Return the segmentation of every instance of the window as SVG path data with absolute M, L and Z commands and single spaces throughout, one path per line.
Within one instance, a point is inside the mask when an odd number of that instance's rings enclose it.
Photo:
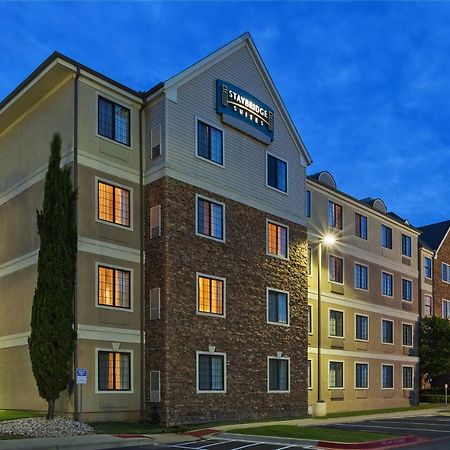
M 288 258 L 288 227 L 271 222 L 267 222 L 267 252 L 269 255 L 276 256 L 283 258 Z
M 409 366 L 403 366 L 402 369 L 402 388 L 405 389 L 413 389 L 413 367 Z
M 271 187 L 281 191 L 287 193 L 287 164 L 286 162 L 271 155 L 267 153 L 267 185 Z
M 390 249 L 392 249 L 392 230 L 391 228 L 384 225 L 382 225 L 381 228 L 381 243 L 382 247 Z
M 98 266 L 98 305 L 129 309 L 130 309 L 130 289 L 131 273 L 130 271 L 106 267 L 102 266 Z
M 283 324 L 289 324 L 288 297 L 288 293 L 267 289 L 267 306 L 268 310 L 267 317 L 268 322 L 272 323 Z
M 385 389 L 393 389 L 394 385 L 393 378 L 394 374 L 393 373 L 393 366 L 391 365 L 387 365 L 383 364 L 382 367 L 382 388 Z
M 150 209 L 150 239 L 158 238 L 161 234 L 161 205 L 157 205 L 151 208 Z
M 197 274 L 197 282 L 198 286 L 197 293 L 198 298 L 197 301 L 197 311 L 200 313 L 204 313 L 216 315 L 224 315 L 225 292 L 224 283 L 224 279 Z
M 448 300 L 443 299 L 442 302 L 442 317 L 450 320 L 450 301 Z
M 150 312 L 149 316 L 150 320 L 156 320 L 160 319 L 161 308 L 160 299 L 161 294 L 160 292 L 160 288 L 155 288 L 150 290 Z
M 343 284 L 343 259 L 332 255 L 330 255 L 329 258 L 329 281 L 330 281 L 334 282 Z
M 313 334 L 313 330 L 312 315 L 312 306 L 310 305 L 308 305 L 308 334 Z
M 328 205 L 328 216 L 329 220 L 328 221 L 329 225 L 333 227 L 338 229 L 342 229 L 342 206 L 335 203 L 329 200 Z
M 311 191 L 307 190 L 306 193 L 306 213 L 307 217 L 311 218 Z
M 406 235 L 402 234 L 402 255 L 409 257 L 411 257 L 411 237 Z
M 99 96 L 98 99 L 98 134 L 125 145 L 130 146 L 130 110 L 118 104 Z
M 412 347 L 413 345 L 413 326 L 410 324 L 403 323 L 402 326 L 402 345 L 405 346 Z
M 198 196 L 197 201 L 197 234 L 209 237 L 217 240 L 224 241 L 224 205 Z
M 358 313 L 355 317 L 355 339 L 364 341 L 368 341 L 369 337 L 369 320 L 368 316 L 358 315 Z
M 442 263 L 442 280 L 445 282 L 450 283 L 450 265 L 446 263 Z
M 368 239 L 367 217 L 363 215 L 356 213 L 355 214 L 355 235 L 360 238 L 366 240 Z
M 98 218 L 99 220 L 108 222 L 127 227 L 130 227 L 130 191 L 126 189 L 103 182 L 99 181 L 98 184 Z
M 329 364 L 329 388 L 343 388 L 343 362 L 330 361 Z
M 368 267 L 357 263 L 355 265 L 355 288 L 366 290 L 368 289 Z
M 225 392 L 225 355 L 223 354 L 211 353 L 213 354 L 205 353 L 201 353 L 197 352 L 197 388 L 198 392 Z
M 431 258 L 427 257 L 424 257 L 424 266 L 425 278 L 431 279 L 432 277 L 432 262 Z
M 98 391 L 131 391 L 131 354 L 128 352 L 120 352 L 98 351 Z
M 382 272 L 382 295 L 392 297 L 393 295 L 393 275 L 385 272 Z
M 307 377 L 308 387 L 310 390 L 312 387 L 312 361 L 308 359 L 307 373 Z
M 155 159 L 161 155 L 161 125 L 157 125 L 152 128 L 150 134 L 150 144 L 151 150 L 150 157 L 152 160 Z
M 389 320 L 382 319 L 382 343 L 387 344 L 393 344 L 394 340 L 393 335 L 393 321 Z
M 329 333 L 331 337 L 344 337 L 344 323 L 343 319 L 344 317 L 344 313 L 340 311 L 333 310 L 329 310 Z
M 285 392 L 289 391 L 290 387 L 289 372 L 289 358 L 280 358 L 268 357 L 268 392 Z
M 220 130 L 200 121 L 197 121 L 197 155 L 202 158 L 209 160 L 219 165 L 223 165 L 223 132 Z
M 407 279 L 402 279 L 402 300 L 410 302 L 412 301 L 412 281 Z
M 369 365 L 366 363 L 356 363 L 355 366 L 355 388 L 358 389 L 368 389 L 368 379 Z
M 149 398 L 150 402 L 160 402 L 161 398 L 160 397 L 160 371 L 150 371 L 150 394 Z
M 307 260 L 308 266 L 308 275 L 312 275 L 312 251 L 311 247 L 308 246 L 308 262 Z
M 424 316 L 431 316 L 432 314 L 432 297 L 429 295 L 425 295 L 424 298 Z

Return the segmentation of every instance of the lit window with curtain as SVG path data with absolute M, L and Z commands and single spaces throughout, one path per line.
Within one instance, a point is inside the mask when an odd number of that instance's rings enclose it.
M 198 312 L 217 315 L 224 315 L 224 280 L 212 277 L 202 275 L 198 275 L 198 295 L 197 304 Z
M 329 364 L 329 387 L 332 388 L 343 388 L 343 362 L 330 361 Z
M 288 228 L 284 226 L 271 222 L 267 222 L 267 253 L 271 255 L 286 258 L 288 257 Z
M 201 121 L 197 121 L 197 155 L 202 158 L 209 160 L 219 165 L 223 165 L 223 136 L 222 131 Z
M 127 352 L 120 352 L 98 351 L 98 391 L 131 391 L 131 354 Z
M 356 236 L 362 239 L 367 240 L 368 236 L 367 219 L 367 217 L 358 213 L 355 213 L 355 236 Z
M 288 324 L 289 320 L 288 303 L 288 294 L 286 293 L 274 290 L 268 290 L 268 322 L 280 324 Z
M 197 199 L 197 233 L 201 235 L 213 238 L 219 240 L 224 240 L 224 205 L 199 197 Z
M 268 391 L 289 391 L 289 360 L 282 358 L 269 358 L 268 361 L 269 366 L 268 375 Z
M 98 181 L 98 220 L 105 221 L 126 227 L 130 227 L 130 191 L 121 187 L 118 187 L 102 181 Z
M 339 257 L 333 256 L 335 255 L 330 255 L 329 258 L 329 281 L 330 281 L 343 284 L 343 259 Z
M 271 187 L 281 191 L 287 193 L 287 163 L 284 161 L 272 155 L 267 154 L 267 185 Z
M 224 355 L 212 354 L 203 354 L 198 354 L 198 391 L 216 391 L 223 392 L 225 389 L 225 375 L 224 371 L 225 363 L 225 359 Z
M 331 201 L 329 201 L 328 206 L 328 219 L 329 217 L 328 223 L 331 227 L 339 229 L 342 229 L 342 206 Z
M 98 134 L 125 145 L 130 146 L 130 110 L 127 108 L 105 98 L 98 96 Z
M 329 335 L 333 337 L 344 337 L 344 314 L 342 311 L 330 310 L 329 313 Z
M 130 309 L 130 276 L 131 272 L 124 270 L 101 266 L 98 266 L 98 304 L 102 306 L 108 306 L 127 309 Z

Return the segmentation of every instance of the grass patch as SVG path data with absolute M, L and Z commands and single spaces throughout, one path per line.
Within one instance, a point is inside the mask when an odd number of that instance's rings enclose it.
M 24 439 L 24 437 L 22 436 L 14 435 L 4 434 L 0 434 L 0 440 L 11 440 L 20 439 Z
M 0 421 L 11 420 L 27 418 L 34 417 L 40 417 L 46 415 L 43 413 L 33 411 L 15 410 L 0 410 Z
M 290 438 L 318 440 L 324 440 L 340 442 L 365 442 L 382 439 L 391 439 L 399 436 L 396 435 L 374 432 L 351 431 L 342 429 L 335 429 L 320 427 L 300 427 L 292 425 L 270 425 L 272 426 L 255 427 L 233 430 L 232 432 L 236 434 Z
M 103 434 L 149 434 L 172 433 L 177 433 L 187 431 L 189 427 L 174 426 L 176 427 L 163 427 L 158 425 L 141 422 L 94 422 L 89 424 L 92 426 L 96 433 Z M 202 426 L 198 426 L 195 428 L 199 428 Z

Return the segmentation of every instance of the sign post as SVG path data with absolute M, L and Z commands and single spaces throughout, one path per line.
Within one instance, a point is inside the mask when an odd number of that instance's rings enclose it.
M 83 384 L 87 384 L 87 369 L 85 368 L 77 368 L 76 371 L 76 384 L 80 384 L 80 401 L 79 416 L 78 421 L 81 422 L 82 420 L 82 405 L 83 393 L 82 395 L 83 389 Z
M 448 385 L 446 382 L 445 387 L 445 403 L 447 406 L 448 402 L 448 400 L 447 402 L 448 398 L 447 396 L 448 392 Z

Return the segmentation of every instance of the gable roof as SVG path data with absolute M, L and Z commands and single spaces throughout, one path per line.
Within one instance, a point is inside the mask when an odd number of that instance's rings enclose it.
M 450 220 L 444 221 L 420 227 L 418 229 L 422 231 L 421 240 L 427 247 L 437 252 L 449 231 L 450 225 Z

